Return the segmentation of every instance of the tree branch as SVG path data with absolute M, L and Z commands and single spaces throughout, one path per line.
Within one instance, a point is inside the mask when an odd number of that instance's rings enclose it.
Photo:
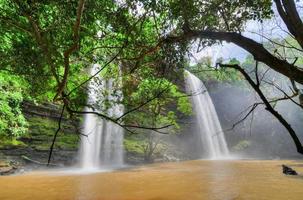
M 56 100 L 59 95 L 61 95 L 65 88 L 68 80 L 68 78 L 70 67 L 70 63 L 69 58 L 70 60 L 70 55 L 74 52 L 79 48 L 79 36 L 81 20 L 83 13 L 84 8 L 85 0 L 79 0 L 78 4 L 76 21 L 75 22 L 73 29 L 73 43 L 64 53 L 64 72 L 63 77 L 59 85 L 57 90 L 57 94 L 55 95 L 54 100 Z
M 260 88 L 251 78 L 245 71 L 245 70 L 238 65 L 218 64 L 221 66 L 219 67 L 232 68 L 238 70 L 245 78 L 249 83 L 251 86 L 257 93 L 261 99 L 264 104 L 266 108 L 265 109 L 271 113 L 282 125 L 286 128 L 295 144 L 296 148 L 298 153 L 303 154 L 303 148 L 302 144 L 299 139 L 294 130 L 291 126 L 272 106 L 263 93 Z
M 80 115 L 89 114 L 94 114 L 106 120 L 114 123 L 128 131 L 134 133 L 128 128 L 142 129 L 146 130 L 150 130 L 163 134 L 168 134 L 160 130 L 165 129 L 174 125 L 170 124 L 159 127 L 149 127 L 133 125 L 127 125 L 119 123 L 117 120 L 110 117 L 99 112 L 91 111 L 77 111 L 72 109 L 68 106 L 66 106 L 67 111 L 72 114 L 82 114 Z
M 282 60 L 278 58 L 273 55 L 261 44 L 257 42 L 238 33 L 233 32 L 215 31 L 206 31 L 192 30 L 188 30 L 182 34 L 178 36 L 169 36 L 163 39 L 157 46 L 163 43 L 177 43 L 185 40 L 202 39 L 207 39 L 231 42 L 241 47 L 253 55 L 256 61 L 262 62 L 274 70 L 288 77 L 301 84 L 303 84 L 303 70 L 296 66 L 287 62 L 286 60 Z
M 274 0 L 275 3 L 280 16 L 286 25 L 291 34 L 295 37 L 299 44 L 300 44 L 301 48 L 303 48 L 303 24 L 298 12 L 296 8 L 296 2 L 295 4 L 294 0 Z
M 61 129 L 61 123 L 62 121 L 65 108 L 65 105 L 63 105 L 62 109 L 58 123 L 58 127 L 56 132 L 55 133 L 53 137 L 52 143 L 50 147 L 49 155 L 48 159 L 47 166 L 49 166 L 51 161 L 53 151 L 54 145 L 56 141 L 57 136 L 59 132 Z

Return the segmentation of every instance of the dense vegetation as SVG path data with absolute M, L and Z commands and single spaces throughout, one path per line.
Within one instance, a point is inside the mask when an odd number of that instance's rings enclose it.
M 23 98 L 23 93 L 26 89 L 24 85 L 25 81 L 21 80 L 17 77 L 11 75 L 6 72 L 1 72 L 0 81 L 0 86 L 1 86 L 0 90 L 1 102 L 0 106 L 1 111 L 0 124 L 0 131 L 1 137 L 5 136 L 13 138 L 13 137 L 17 137 L 23 134 L 27 131 L 27 123 L 25 119 L 22 114 L 21 105 Z
M 292 83 L 294 95 L 285 96 L 289 99 L 301 95 L 296 84 L 303 84 L 302 55 L 303 40 L 302 36 L 303 24 L 296 9 L 296 2 L 283 0 L 231 1 L 222 0 L 200 1 L 191 0 L 187 1 L 173 0 L 169 1 L 141 0 L 130 1 L 84 0 L 74 0 L 62 1 L 50 0 L 42 1 L 0 0 L 0 111 L 0 136 L 12 140 L 25 135 L 32 122 L 25 119 L 22 113 L 21 104 L 25 100 L 37 103 L 53 102 L 63 109 L 67 117 L 76 119 L 84 114 L 83 107 L 88 106 L 100 111 L 95 114 L 122 126 L 130 133 L 163 132 L 179 132 L 178 117 L 191 115 L 191 105 L 182 85 L 184 69 L 189 69 L 194 72 L 198 70 L 202 79 L 210 78 L 223 81 L 241 82 L 252 77 L 249 83 L 258 93 L 269 111 L 285 126 L 296 145 L 298 152 L 303 152 L 303 148 L 293 129 L 274 109 L 274 105 L 279 99 L 269 102 L 262 92 L 264 88 L 260 87 L 259 78 L 247 73 L 255 69 L 257 76 L 270 69 L 285 79 L 287 84 Z M 215 67 L 207 57 L 194 67 L 188 64 L 192 47 L 197 46 L 197 51 L 223 41 L 232 42 L 249 52 L 252 56 L 242 63 L 234 59 L 226 62 L 219 58 Z M 279 14 L 291 35 L 280 40 L 274 38 L 267 43 L 262 44 L 242 35 L 248 21 L 253 20 L 261 22 L 274 16 L 273 6 L 276 6 Z M 118 98 L 109 99 L 107 89 L 100 89 L 103 98 L 92 104 L 87 101 L 88 84 L 91 79 L 112 81 L 113 95 Z M 123 104 L 126 108 L 123 116 L 108 116 L 106 111 L 114 104 Z M 97 69 L 93 74 L 89 73 L 93 65 L 98 65 Z M 272 84 L 267 87 L 276 87 Z M 212 71 L 203 73 L 209 69 Z

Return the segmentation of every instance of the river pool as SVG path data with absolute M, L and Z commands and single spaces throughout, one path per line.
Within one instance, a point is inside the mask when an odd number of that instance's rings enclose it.
M 179 199 L 186 200 L 248 200 L 252 199 L 257 200 L 303 200 L 303 174 L 303 161 L 277 160 L 278 161 L 255 160 L 223 161 L 215 161 L 197 160 L 183 162 L 155 164 L 132 168 L 119 170 L 108 172 L 76 173 L 68 172 L 35 172 L 14 176 L 0 177 L 0 199 L 3 200 L 141 200 L 145 199 L 152 200 L 175 200 Z M 287 176 L 282 174 L 281 164 L 286 164 L 292 167 L 299 172 L 299 176 Z

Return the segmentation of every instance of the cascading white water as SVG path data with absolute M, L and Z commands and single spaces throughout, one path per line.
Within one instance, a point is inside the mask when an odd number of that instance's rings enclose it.
M 198 128 L 199 132 L 198 134 L 200 139 L 203 146 L 204 151 L 207 151 L 207 155 L 209 159 L 220 159 L 228 157 L 229 152 L 225 138 L 224 133 L 222 130 L 215 108 L 206 88 L 201 80 L 191 73 L 186 71 L 185 77 L 186 85 L 186 89 L 189 94 L 193 94 L 192 97 L 193 108 L 197 121 Z
M 98 116 L 94 114 L 86 114 L 84 117 L 83 131 L 83 135 L 81 136 L 80 153 L 80 162 L 81 168 L 86 169 L 94 169 L 99 168 L 103 166 L 110 167 L 118 167 L 123 165 L 123 129 L 117 125 L 112 122 L 105 120 Z M 91 105 L 98 102 L 101 99 L 107 98 L 109 102 L 118 100 L 118 98 L 122 98 L 122 93 L 113 95 L 113 80 L 105 80 L 95 79 L 89 82 L 89 87 L 88 104 Z M 113 104 L 110 108 L 106 109 L 106 115 L 111 117 L 115 117 L 123 115 L 123 106 L 118 104 Z M 91 74 L 95 74 L 98 70 L 99 66 L 94 64 Z M 84 111 L 93 111 L 93 109 L 87 107 Z M 94 111 L 102 113 L 101 109 L 94 110 Z M 106 91 L 106 96 L 103 95 L 105 89 Z

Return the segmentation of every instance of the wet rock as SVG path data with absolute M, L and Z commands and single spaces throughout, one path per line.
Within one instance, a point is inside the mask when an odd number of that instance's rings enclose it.
M 14 172 L 16 168 L 8 163 L 4 162 L 5 161 L 0 161 L 0 175 L 6 175 L 14 173 Z
M 296 171 L 289 167 L 285 165 L 282 165 L 283 171 L 284 174 L 289 175 L 298 175 L 298 173 Z
M 13 169 L 14 171 L 13 167 L 9 166 L 5 167 L 1 167 L 0 170 L 0 175 L 3 175 L 13 173 Z
M 176 162 L 181 160 L 179 158 L 174 156 L 175 155 L 163 154 L 163 161 L 166 162 Z

